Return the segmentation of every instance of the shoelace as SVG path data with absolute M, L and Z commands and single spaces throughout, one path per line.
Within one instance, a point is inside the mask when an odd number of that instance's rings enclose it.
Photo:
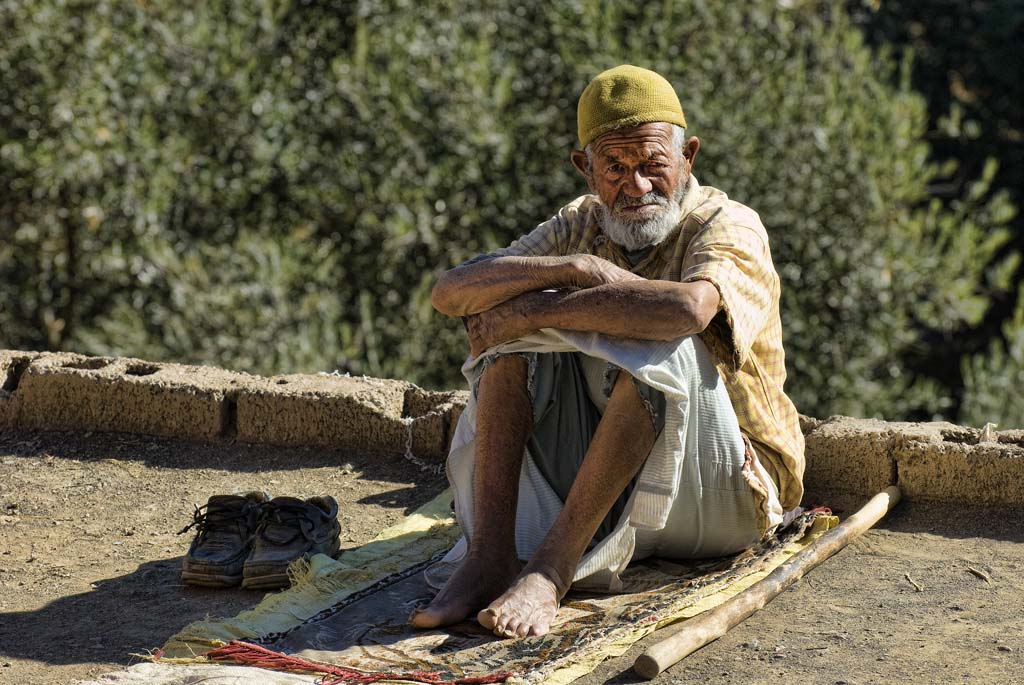
M 310 505 L 305 505 L 275 502 L 271 502 L 263 506 L 255 535 L 256 534 L 266 539 L 266 530 L 269 525 L 276 524 L 288 527 L 295 531 L 286 541 L 273 540 L 276 545 L 285 545 L 289 544 L 301 535 L 309 542 L 316 542 L 312 534 L 316 524 L 311 519 Z
M 201 539 L 206 538 L 208 534 L 222 528 L 235 521 L 242 519 L 246 520 L 246 527 L 251 530 L 257 523 L 259 515 L 259 507 L 254 503 L 248 503 L 237 509 L 227 509 L 220 507 L 209 511 L 209 504 L 198 506 L 194 505 L 193 520 L 176 534 L 181 535 L 193 528 L 197 528 L 197 537 Z

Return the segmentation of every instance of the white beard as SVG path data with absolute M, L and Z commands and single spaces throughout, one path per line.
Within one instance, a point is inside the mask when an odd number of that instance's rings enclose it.
M 634 251 L 661 243 L 677 226 L 682 218 L 682 200 L 689 185 L 689 179 L 685 184 L 679 185 L 671 201 L 661 194 L 649 193 L 638 201 L 662 203 L 662 208 L 656 216 L 642 220 L 622 218 L 614 215 L 612 210 L 601 202 L 597 218 L 599 226 L 608 238 L 628 251 Z M 627 206 L 620 197 L 615 203 L 617 210 L 620 204 Z

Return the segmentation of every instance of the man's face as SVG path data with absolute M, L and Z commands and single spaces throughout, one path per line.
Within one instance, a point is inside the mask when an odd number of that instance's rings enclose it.
M 584 174 L 592 191 L 598 195 L 604 207 L 602 227 L 612 240 L 631 251 L 662 241 L 681 219 L 680 203 L 689 179 L 693 159 L 699 147 L 699 140 L 691 137 L 681 151 L 673 137 L 673 127 L 667 123 L 656 122 L 604 134 L 592 143 L 592 160 L 588 161 L 584 152 L 574 153 L 573 162 Z

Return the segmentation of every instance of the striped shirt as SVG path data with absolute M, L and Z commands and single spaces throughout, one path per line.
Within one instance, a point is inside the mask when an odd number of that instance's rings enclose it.
M 767 233 L 755 211 L 729 199 L 724 192 L 700 185 L 692 175 L 683 202 L 683 217 L 678 228 L 638 260 L 606 237 L 597 223 L 599 200 L 595 195 L 582 196 L 559 210 L 557 214 L 508 246 L 485 256 L 561 256 L 590 253 L 645 278 L 683 282 L 703 280 L 715 285 L 720 295 L 720 310 L 700 337 L 715 357 L 743 433 L 752 441 L 761 460 L 779 487 L 781 503 L 788 510 L 798 505 L 803 495 L 804 443 L 796 408 L 783 390 L 786 374 L 779 306 L 780 282 L 770 255 Z

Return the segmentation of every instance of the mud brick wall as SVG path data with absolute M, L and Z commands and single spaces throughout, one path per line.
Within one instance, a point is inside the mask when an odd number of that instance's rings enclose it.
M 1024 430 L 994 431 L 989 437 L 980 429 L 963 427 L 944 422 L 922 423 L 897 423 L 837 416 L 805 426 L 807 465 L 804 481 L 808 494 L 839 492 L 871 494 L 890 484 L 898 484 L 908 500 L 951 502 L 984 505 L 1024 505 Z
M 164 436 L 203 441 L 231 439 L 245 442 L 282 445 L 305 445 L 404 453 L 441 463 L 446 456 L 453 413 L 461 410 L 466 400 L 460 393 L 426 391 L 404 381 L 341 376 L 299 374 L 267 378 L 210 367 L 148 362 L 129 358 L 88 357 L 69 353 L 43 353 L 0 350 L 0 429 L 109 431 Z
M 153 364 L 137 359 L 90 357 L 72 354 L 40 354 L 31 358 L 14 353 L 6 353 L 0 362 L 0 374 L 7 361 L 6 381 L 12 388 L 0 402 L 7 405 L 0 412 L 7 424 L 29 429 L 73 429 L 178 436 L 189 439 L 210 440 L 221 436 L 227 419 L 225 398 L 247 377 L 217 369 Z
M 320 446 L 413 456 L 436 465 L 442 464 L 468 397 L 466 391 L 432 392 L 400 380 L 318 374 L 300 374 L 263 377 L 208 367 L 78 355 L 0 350 L 0 429 L 108 431 L 166 436 L 202 441 L 236 440 L 249 443 Z M 1024 431 L 1016 430 L 989 433 L 948 423 L 903 423 L 835 416 L 823 420 L 801 416 L 807 447 L 805 484 L 809 500 L 827 501 L 834 494 L 872 495 L 891 484 L 899 484 L 908 500 L 995 505 L 1024 505 Z

